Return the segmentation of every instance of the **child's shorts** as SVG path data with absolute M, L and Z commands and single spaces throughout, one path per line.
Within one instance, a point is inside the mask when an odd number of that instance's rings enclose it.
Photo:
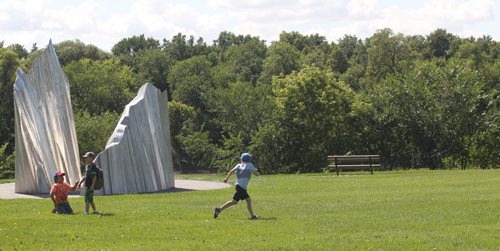
M 67 203 L 57 204 L 56 207 L 56 212 L 59 214 L 73 214 L 73 211 L 69 203 L 70 202 L 65 202 Z
M 86 189 L 85 192 L 85 203 L 92 203 L 93 201 L 94 191 L 89 189 Z
M 243 200 L 248 198 L 250 197 L 248 193 L 247 194 L 247 190 L 243 188 L 238 185 L 236 185 L 235 190 L 236 188 L 236 193 L 234 194 L 233 199 L 235 201 Z

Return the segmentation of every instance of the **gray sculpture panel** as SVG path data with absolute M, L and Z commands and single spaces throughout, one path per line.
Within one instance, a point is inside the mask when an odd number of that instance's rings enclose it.
M 62 171 L 66 173 L 66 182 L 73 183 L 81 178 L 79 167 L 79 155 L 72 108 L 70 100 L 69 83 L 61 67 L 51 41 L 42 55 L 35 59 L 32 68 L 27 74 L 18 68 L 16 80 L 14 84 L 15 130 L 15 192 L 20 193 L 48 193 L 53 182 L 53 174 L 57 171 Z
M 168 104 L 166 92 L 162 93 L 151 84 L 145 84 L 140 89 L 137 96 L 126 106 L 114 131 L 107 143 L 104 151 L 98 154 L 95 163 L 103 169 L 104 177 L 104 186 L 100 193 L 109 194 L 146 193 L 166 190 L 174 187 L 174 178 L 169 123 Z

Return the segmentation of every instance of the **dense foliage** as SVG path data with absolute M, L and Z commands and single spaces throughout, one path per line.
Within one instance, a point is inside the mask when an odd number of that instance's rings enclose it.
M 259 167 L 266 173 L 320 171 L 325 167 L 327 154 L 380 154 L 385 165 L 398 168 L 437 168 L 498 167 L 500 163 L 500 112 L 498 107 L 500 83 L 500 44 L 489 36 L 460 38 L 440 28 L 426 36 L 406 36 L 384 28 L 364 40 L 347 34 L 336 42 L 330 42 L 320 35 L 303 35 L 297 32 L 281 32 L 279 40 L 267 43 L 258 37 L 222 32 L 210 46 L 201 38 L 179 34 L 161 41 L 141 35 L 123 39 L 108 53 L 79 41 L 65 41 L 54 46 L 69 79 L 80 151 L 101 151 L 118 118 L 119 114 L 143 83 L 152 82 L 160 89 L 168 92 L 175 168 L 179 170 L 226 170 L 235 162 L 242 151 L 252 152 Z M 14 145 L 14 119 L 12 91 L 16 68 L 28 69 L 34 57 L 41 53 L 34 44 L 31 53 L 18 44 L 5 46 L 0 42 L 0 137 L 2 169 L 12 169 Z

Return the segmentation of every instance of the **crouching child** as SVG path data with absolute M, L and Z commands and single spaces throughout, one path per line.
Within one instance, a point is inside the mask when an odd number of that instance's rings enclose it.
M 65 182 L 63 177 L 66 173 L 58 171 L 54 175 L 54 183 L 51 188 L 49 196 L 52 200 L 54 204 L 54 208 L 52 211 L 53 213 L 62 214 L 72 214 L 73 212 L 68 200 L 68 193 L 71 191 L 75 191 L 78 186 L 80 182 L 76 182 L 76 184 L 72 186 Z

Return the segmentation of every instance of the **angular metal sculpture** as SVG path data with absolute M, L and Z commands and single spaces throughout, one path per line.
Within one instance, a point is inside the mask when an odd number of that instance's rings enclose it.
M 101 192 L 107 194 L 146 193 L 166 190 L 174 187 L 174 180 L 167 99 L 167 92 L 162 93 L 151 84 L 145 84 L 140 89 L 137 96 L 126 106 L 117 126 L 108 141 L 105 150 L 98 154 L 95 163 L 103 169 L 104 177 L 104 186 Z
M 48 193 L 53 182 L 53 174 L 58 170 L 66 173 L 65 181 L 73 183 L 81 178 L 79 167 L 79 154 L 72 107 L 71 106 L 68 80 L 61 67 L 51 41 L 43 54 L 34 61 L 32 69 L 26 74 L 19 68 L 17 72 L 17 76 L 14 86 L 15 124 L 15 193 Z

